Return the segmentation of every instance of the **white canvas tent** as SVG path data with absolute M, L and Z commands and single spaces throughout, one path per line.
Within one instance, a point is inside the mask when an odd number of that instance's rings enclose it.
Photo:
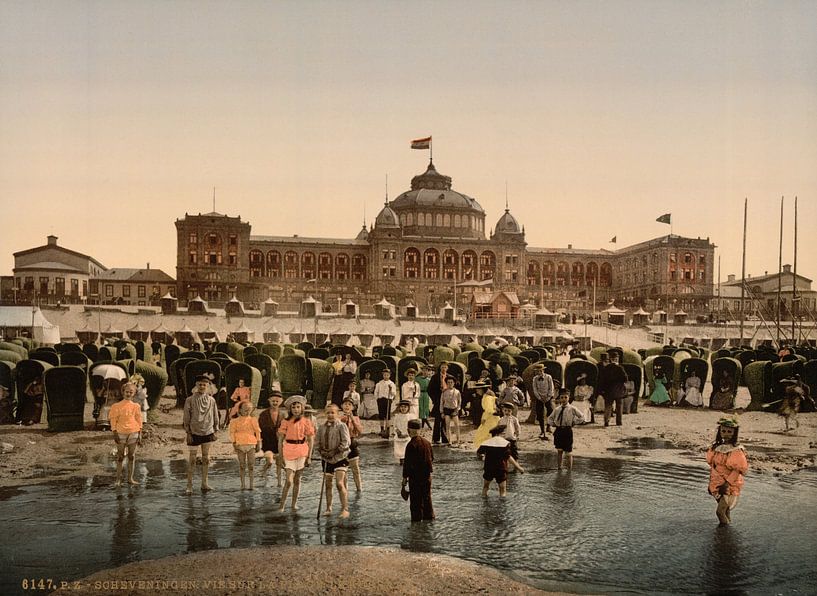
M 26 306 L 5 306 L 0 308 L 0 333 L 5 337 L 14 337 L 24 334 L 29 335 L 33 332 L 32 339 L 44 344 L 56 344 L 60 342 L 60 333 L 59 326 L 55 325 L 48 321 L 38 307 Z

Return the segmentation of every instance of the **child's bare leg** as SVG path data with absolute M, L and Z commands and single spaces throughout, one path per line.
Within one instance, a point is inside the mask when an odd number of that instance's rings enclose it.
M 293 479 L 292 488 L 292 505 L 291 507 L 294 512 L 298 510 L 297 502 L 300 490 L 300 482 L 303 469 L 295 472 Z
M 487 480 L 484 480 L 483 484 L 482 495 L 483 497 L 487 497 L 491 481 Z
M 324 489 L 326 496 L 326 509 L 324 515 L 329 515 L 332 513 L 333 495 L 332 488 L 333 474 L 324 474 Z
M 126 447 L 124 443 L 119 442 L 116 444 L 117 456 L 117 467 L 115 481 L 114 486 L 121 486 L 121 482 L 125 452 Z
M 718 501 L 718 505 L 716 510 L 716 514 L 718 518 L 721 525 L 726 525 L 730 522 L 729 509 L 729 505 L 726 498 L 722 497 Z
M 137 448 L 137 443 L 132 443 L 127 445 L 128 471 L 128 484 L 133 485 L 139 484 L 134 480 L 135 462 L 135 456 Z
M 563 451 L 564 450 L 561 449 L 557 450 L 557 469 L 561 469 L 562 465 L 563 455 Z
M 284 509 L 288 493 L 290 488 L 294 483 L 294 471 L 289 469 L 285 469 L 286 476 L 285 481 L 281 494 L 279 511 L 283 511 Z
M 239 470 L 240 482 L 241 490 L 245 490 L 245 460 L 244 458 L 245 454 L 241 450 L 236 447 L 236 453 L 239 465 Z
M 210 443 L 204 443 L 201 445 L 202 453 L 202 476 L 201 487 L 202 491 L 207 491 L 212 490 L 208 483 L 209 461 L 209 457 Z
M 191 495 L 192 491 L 192 482 L 193 478 L 194 470 L 196 463 L 197 447 L 191 447 L 189 450 L 188 466 L 187 471 L 187 482 L 186 493 Z
M 263 467 L 260 473 L 262 477 L 267 477 L 268 471 L 272 466 L 274 462 L 275 456 L 276 455 L 268 451 L 264 453 L 265 462 Z
M 507 493 L 507 482 L 506 480 L 499 483 L 499 496 L 501 497 L 505 497 Z
M 566 466 L 568 470 L 572 470 L 573 460 L 573 456 L 572 452 L 566 454 L 567 466 Z
M 277 486 L 281 487 L 281 476 L 283 469 L 283 463 L 282 458 L 276 457 L 276 474 Z
M 335 475 L 335 482 L 340 498 L 342 509 L 339 517 L 343 518 L 349 517 L 348 504 L 348 491 L 346 483 L 346 471 L 338 470 Z
M 460 444 L 460 421 L 458 416 L 454 416 L 453 419 L 454 424 L 456 431 L 456 444 Z
M 354 458 L 356 459 L 350 460 L 350 466 L 357 491 L 360 492 L 362 491 L 362 478 L 361 474 L 359 458 Z
M 444 426 L 445 435 L 449 442 L 450 443 L 452 438 L 450 430 L 451 424 L 451 417 L 448 415 L 444 415 L 444 423 L 443 428 Z
M 254 490 L 254 466 L 255 452 L 251 451 L 246 454 L 249 483 L 249 490 Z

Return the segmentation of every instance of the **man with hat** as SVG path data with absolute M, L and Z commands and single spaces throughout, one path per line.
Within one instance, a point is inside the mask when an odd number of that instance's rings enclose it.
M 189 450 L 186 493 L 191 495 L 193 475 L 198 449 L 201 448 L 202 475 L 201 484 L 202 493 L 211 490 L 208 481 L 210 443 L 216 441 L 219 416 L 215 399 L 208 392 L 210 381 L 209 377 L 203 374 L 196 377 L 194 390 L 190 397 L 185 401 L 183 409 L 183 427 L 187 434 L 187 443 Z
M 406 446 L 402 474 L 402 489 L 405 490 L 408 483 L 411 517 L 412 522 L 435 519 L 431 496 L 431 490 L 433 466 L 433 456 L 431 444 L 420 435 L 421 420 L 415 419 L 408 422 L 409 442 Z
M 283 417 L 280 411 L 282 400 L 282 395 L 280 391 L 276 389 L 272 389 L 269 394 L 269 404 L 268 408 L 261 412 L 258 419 L 259 426 L 261 430 L 262 444 L 262 449 L 266 461 L 261 475 L 266 475 L 270 467 L 275 463 L 276 465 L 276 475 L 277 485 L 281 486 L 281 474 L 283 467 L 281 460 L 278 456 L 278 430 Z
M 500 404 L 510 402 L 519 407 L 525 403 L 525 398 L 523 393 L 516 385 L 517 377 L 512 374 L 505 378 L 506 385 L 500 395 L 500 399 L 499 400 Z
M 598 375 L 598 393 L 603 397 L 605 406 L 604 415 L 604 426 L 608 427 L 613 408 L 615 404 L 616 425 L 622 425 L 622 401 L 626 394 L 626 383 L 628 379 L 626 371 L 619 363 L 619 351 L 611 348 L 606 353 L 609 363 L 600 368 Z
M 547 432 L 550 431 L 550 426 L 546 424 L 546 420 L 553 410 L 552 401 L 555 396 L 555 386 L 552 377 L 546 372 L 543 364 L 538 363 L 534 365 L 535 374 L 532 380 L 531 389 L 533 396 L 532 405 L 534 406 L 536 419 L 540 428 L 540 439 L 547 440 Z

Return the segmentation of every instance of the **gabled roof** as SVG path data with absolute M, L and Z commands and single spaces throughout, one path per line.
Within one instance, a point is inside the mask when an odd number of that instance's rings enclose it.
M 140 282 L 149 283 L 147 282 L 175 283 L 175 279 L 159 269 L 113 268 L 99 274 L 96 278 L 102 281 L 109 281 L 132 282 L 136 283 Z
M 13 268 L 13 273 L 18 273 L 28 271 L 38 271 L 36 270 L 44 271 L 49 270 L 70 272 L 88 275 L 88 271 L 84 271 L 63 263 L 52 261 L 44 261 Z
M 23 256 L 47 249 L 53 249 L 75 256 L 87 259 L 103 269 L 108 269 L 106 267 L 94 258 L 88 255 L 75 251 L 66 248 L 55 244 L 47 244 L 13 253 L 13 257 Z
M 756 277 L 747 277 L 745 280 L 748 285 L 770 280 L 776 280 L 780 274 L 782 275 L 784 281 L 790 281 L 795 274 L 787 272 L 779 273 L 774 273 Z M 740 278 L 733 281 L 722 282 L 722 285 L 727 286 L 740 286 L 742 282 Z M 814 281 L 800 274 L 796 274 L 797 279 L 810 283 Z M 790 285 L 788 289 L 792 289 Z

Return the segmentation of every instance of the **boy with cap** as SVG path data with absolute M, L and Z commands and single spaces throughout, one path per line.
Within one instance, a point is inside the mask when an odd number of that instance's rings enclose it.
M 348 426 L 339 420 L 337 405 L 330 403 L 325 407 L 326 421 L 318 427 L 316 443 L 323 462 L 324 480 L 326 495 L 326 509 L 323 515 L 328 516 L 332 513 L 333 492 L 332 487 L 333 478 L 337 488 L 342 507 L 340 518 L 349 518 L 348 503 L 348 492 L 346 484 L 346 476 L 349 465 L 347 458 L 350 448 L 350 436 Z
M 523 393 L 516 385 L 517 380 L 515 375 L 510 375 L 505 379 L 506 385 L 501 394 L 499 400 L 500 404 L 507 402 L 513 403 L 518 407 L 522 406 L 525 402 L 525 398 Z
M 381 437 L 388 439 L 390 434 L 389 412 L 392 402 L 396 396 L 397 389 L 395 384 L 391 379 L 391 372 L 387 367 L 382 374 L 382 380 L 377 383 L 374 390 L 374 395 L 377 401 L 378 411 L 378 417 L 380 421 Z
M 521 434 L 521 428 L 520 423 L 516 415 L 517 409 L 515 405 L 511 402 L 506 402 L 500 405 L 501 415 L 499 422 L 499 426 L 505 426 L 502 436 L 508 441 L 511 455 L 515 458 L 518 458 L 518 447 L 517 443 Z
M 281 486 L 281 474 L 283 467 L 283 463 L 280 457 L 278 457 L 278 430 L 283 417 L 280 411 L 282 400 L 281 392 L 276 389 L 272 389 L 269 395 L 269 407 L 260 413 L 258 423 L 261 431 L 262 443 L 262 449 L 266 461 L 261 474 L 265 476 L 268 472 L 274 462 L 276 466 L 276 476 L 277 486 Z
M 572 454 L 573 446 L 573 436 L 572 427 L 583 423 L 584 419 L 581 412 L 575 407 L 572 404 L 568 403 L 570 395 L 567 387 L 559 390 L 558 400 L 559 404 L 554 410 L 548 419 L 548 423 L 555 427 L 554 436 L 554 445 L 557 450 L 558 457 L 557 462 L 557 468 L 561 470 L 563 458 L 563 454 L 567 452 L 567 469 L 572 469 L 573 458 Z
M 183 427 L 187 434 L 187 443 L 189 451 L 186 494 L 192 494 L 193 471 L 196 463 L 197 450 L 201 448 L 202 475 L 201 486 L 202 493 L 211 490 L 208 481 L 210 443 L 216 441 L 219 416 L 215 399 L 208 392 L 210 381 L 209 377 L 205 375 L 200 375 L 195 378 L 195 388 L 190 397 L 185 401 L 183 409 Z
M 401 400 L 407 400 L 410 404 L 410 412 L 412 419 L 419 418 L 419 403 L 421 392 L 421 388 L 419 384 L 416 380 L 416 370 L 411 368 L 406 371 L 407 380 L 401 385 Z
M 431 496 L 431 490 L 433 466 L 433 455 L 431 445 L 427 440 L 420 435 L 421 420 L 415 419 L 408 422 L 409 443 L 406 447 L 402 475 L 402 489 L 405 490 L 408 483 L 411 517 L 412 522 L 435 519 Z
M 443 413 L 445 426 L 445 436 L 450 440 L 452 437 L 452 423 L 456 432 L 456 440 L 452 444 L 459 444 L 460 440 L 460 427 L 458 414 L 460 409 L 462 400 L 460 391 L 455 386 L 455 378 L 449 375 L 446 379 L 446 388 L 442 393 L 440 402 Z
M 491 482 L 495 480 L 499 489 L 499 495 L 504 498 L 507 493 L 507 485 L 508 463 L 510 462 L 519 473 L 524 473 L 524 469 L 518 463 L 511 453 L 509 442 L 502 435 L 507 429 L 501 424 L 490 430 L 491 438 L 483 442 L 477 450 L 478 455 L 484 457 L 483 485 L 482 496 L 487 497 Z

